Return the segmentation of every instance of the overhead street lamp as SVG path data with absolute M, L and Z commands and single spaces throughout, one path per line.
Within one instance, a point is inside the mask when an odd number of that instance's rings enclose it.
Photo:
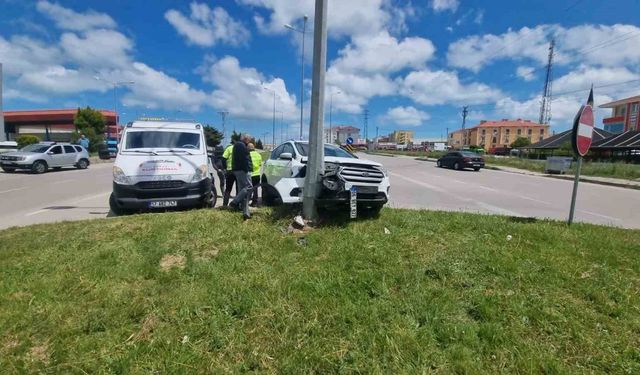
M 133 81 L 112 81 L 108 80 L 103 77 L 96 75 L 94 79 L 99 81 L 103 81 L 113 86 L 114 102 L 115 121 L 116 129 L 116 139 L 119 139 L 118 117 L 117 102 L 117 87 L 125 85 L 132 85 L 136 83 Z M 111 136 L 109 127 L 107 124 L 107 140 Z
M 275 90 L 270 89 L 264 86 L 262 86 L 264 90 L 266 90 L 272 92 L 273 96 L 273 116 L 272 135 L 272 144 L 274 148 L 275 146 L 275 116 L 276 112 L 275 108 L 276 98 L 276 94 Z
M 338 92 L 331 92 L 330 97 L 330 105 L 329 122 L 330 124 L 329 139 L 328 143 L 333 143 L 332 136 L 332 107 L 333 95 L 335 94 L 337 95 L 343 93 L 340 91 L 336 91 Z
M 285 24 L 284 27 L 291 30 L 302 34 L 302 40 L 301 63 L 301 72 L 300 95 L 300 140 L 302 140 L 303 134 L 303 123 L 304 89 L 304 69 L 305 43 L 306 25 L 308 20 L 308 16 L 304 14 L 303 19 L 303 24 L 302 31 L 296 28 L 289 24 Z

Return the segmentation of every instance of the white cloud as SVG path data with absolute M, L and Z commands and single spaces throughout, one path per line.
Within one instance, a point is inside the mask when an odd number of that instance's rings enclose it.
M 264 75 L 253 68 L 241 67 L 236 57 L 226 56 L 211 65 L 205 74 L 204 80 L 213 84 L 217 87 L 209 96 L 208 101 L 214 107 L 227 110 L 237 116 L 248 118 L 271 118 L 273 110 L 273 91 L 276 95 L 276 110 L 283 112 L 285 118 L 291 119 L 296 118 L 296 96 L 288 93 L 284 81 L 280 78 L 266 79 Z
M 447 59 L 450 65 L 467 69 L 476 72 L 495 61 L 502 59 L 510 59 L 518 61 L 527 60 L 543 65 L 547 62 L 549 41 L 551 36 L 556 37 L 555 63 L 562 65 L 580 63 L 603 66 L 637 65 L 640 61 L 640 51 L 637 47 L 637 37 L 640 33 L 640 28 L 632 25 L 615 24 L 610 26 L 602 25 L 584 25 L 567 28 L 557 25 L 539 25 L 533 28 L 524 27 L 516 31 L 511 30 L 499 35 L 490 34 L 470 36 L 459 40 L 449 45 Z
M 100 29 L 88 31 L 81 36 L 74 33 L 65 33 L 61 36 L 60 45 L 66 56 L 71 60 L 79 64 L 90 66 L 95 68 L 113 66 L 122 66 L 130 63 L 131 59 L 130 54 L 133 48 L 133 42 L 125 36 L 117 31 Z
M 399 107 L 390 108 L 385 116 L 387 120 L 398 125 L 407 126 L 420 126 L 422 123 L 430 118 L 429 114 L 423 111 L 419 110 L 412 106 L 397 106 Z
M 453 31 L 453 27 L 449 26 L 448 25 L 445 29 L 449 32 L 452 33 Z
M 18 84 L 29 88 L 56 94 L 67 94 L 90 90 L 97 90 L 95 81 L 92 77 L 91 73 L 86 71 L 68 68 L 58 65 L 49 66 L 41 70 L 27 72 L 21 75 L 18 79 Z M 101 90 L 106 92 L 106 89 Z
M 431 0 L 429 6 L 436 12 L 450 11 L 455 13 L 458 8 L 459 4 L 459 0 Z
M 479 25 L 483 23 L 485 10 L 480 9 L 482 10 L 478 10 L 475 17 L 473 21 L 474 23 Z
M 525 81 L 532 81 L 535 77 L 534 73 L 535 69 L 535 68 L 528 66 L 518 66 L 516 70 L 516 75 L 521 78 Z
M 4 74 L 8 76 L 17 76 L 26 72 L 36 71 L 47 65 L 60 63 L 62 56 L 61 52 L 58 48 L 27 36 L 15 35 L 9 41 L 0 36 L 0 61 L 2 61 Z
M 364 75 L 341 71 L 335 68 L 330 68 L 327 73 L 327 92 L 335 91 L 341 90 L 342 94 L 334 96 L 334 100 L 333 104 L 334 110 L 340 110 L 350 113 L 360 113 L 363 107 L 371 97 L 378 96 L 386 96 L 394 94 L 397 90 L 396 85 L 390 78 L 382 74 Z
M 458 104 L 478 104 L 492 102 L 504 96 L 501 91 L 481 83 L 473 83 L 465 84 L 461 82 L 455 72 L 447 71 L 436 71 L 422 70 L 409 73 L 404 79 L 400 81 L 401 88 L 400 93 L 418 103 L 425 105 Z
M 158 71 L 141 62 L 134 62 L 131 68 L 125 71 L 112 73 L 114 82 L 118 78 L 136 82 L 132 85 L 128 86 L 130 91 L 123 98 L 123 104 L 131 106 L 146 106 L 150 108 L 177 109 L 188 111 L 198 111 L 203 104 L 205 103 L 207 96 L 204 92 L 191 88 L 189 84 L 177 80 L 160 71 Z
M 412 14 L 411 10 L 406 8 L 401 17 L 393 17 L 394 12 L 390 11 L 392 7 L 387 0 L 350 0 L 348 1 L 332 1 L 328 8 L 328 32 L 331 37 L 362 35 L 375 33 L 387 27 L 397 30 L 402 30 L 403 28 L 404 16 Z M 300 27 L 303 15 L 308 15 L 311 24 L 314 16 L 314 0 L 301 0 L 297 1 L 285 0 L 236 0 L 240 3 L 258 8 L 267 9 L 269 13 L 266 19 L 262 15 L 255 14 L 254 19 L 259 30 L 264 33 L 271 34 L 282 34 L 289 31 L 282 26 L 286 24 L 293 24 Z M 308 25 L 309 30 L 313 29 Z
M 98 28 L 114 28 L 116 25 L 115 21 L 108 15 L 91 10 L 82 13 L 63 7 L 56 3 L 52 3 L 47 1 L 37 1 L 36 9 L 43 14 L 53 20 L 58 28 L 66 30 L 83 31 Z
M 173 9 L 168 10 L 165 14 L 165 19 L 175 28 L 178 33 L 186 38 L 189 43 L 205 47 L 210 47 L 220 42 L 236 46 L 244 44 L 250 39 L 250 32 L 243 26 L 241 22 L 234 20 L 222 7 L 209 8 L 208 4 L 193 2 L 190 5 L 191 14 L 187 17 L 177 10 Z
M 601 85 L 614 85 L 601 88 L 596 88 L 596 93 L 605 93 L 611 95 L 615 95 L 615 93 L 620 91 L 620 87 L 615 84 L 633 80 L 640 79 L 640 74 L 633 72 L 626 68 L 622 67 L 613 68 L 609 67 L 594 68 L 594 67 L 581 66 L 565 75 L 557 79 L 553 83 L 553 88 L 556 93 L 560 93 L 568 91 L 581 90 L 589 88 L 592 84 Z M 634 85 L 637 86 L 639 82 L 635 82 Z
M 407 37 L 401 41 L 391 36 L 384 30 L 375 35 L 354 37 L 352 41 L 339 51 L 339 57 L 332 62 L 332 66 L 343 71 L 371 73 L 393 73 L 405 68 L 420 68 L 435 55 L 435 47 L 430 40 L 418 37 Z

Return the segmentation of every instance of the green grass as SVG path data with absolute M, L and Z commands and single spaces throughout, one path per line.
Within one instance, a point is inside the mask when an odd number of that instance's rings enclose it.
M 0 232 L 0 367 L 2 373 L 212 374 L 246 372 L 300 374 L 304 373 L 485 374 L 640 373 L 640 232 L 580 224 L 569 227 L 559 222 L 529 222 L 502 217 L 422 211 L 384 210 L 379 219 L 348 222 L 307 233 L 304 242 L 279 230 L 287 223 L 263 208 L 244 224 L 239 214 L 212 210 L 145 215 L 9 229 Z M 167 254 L 184 261 L 184 268 L 159 269 Z
M 583 163 L 581 174 L 585 176 L 590 176 L 607 177 L 632 180 L 636 179 L 640 179 L 640 165 L 636 164 L 628 164 L 620 162 L 612 163 L 606 163 L 590 162 L 588 161 Z M 503 157 L 501 158 L 489 156 L 485 156 L 485 160 L 488 165 L 503 166 L 518 168 L 543 173 L 546 161 L 542 160 L 521 159 L 514 157 Z M 567 173 L 571 174 L 575 174 L 575 162 Z

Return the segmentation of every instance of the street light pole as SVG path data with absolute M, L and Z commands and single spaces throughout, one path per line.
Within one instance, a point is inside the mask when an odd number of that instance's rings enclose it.
M 120 139 L 119 138 L 118 117 L 117 96 L 117 87 L 123 85 L 132 85 L 136 83 L 133 81 L 117 81 L 113 82 L 97 75 L 93 77 L 96 80 L 101 80 L 108 83 L 113 86 L 114 105 L 116 133 L 116 140 Z M 107 124 L 107 141 L 111 135 L 109 126 Z
M 262 85 L 263 89 L 270 91 L 273 95 L 273 114 L 272 133 L 272 144 L 275 149 L 275 128 L 276 100 L 276 94 L 275 90 L 270 89 Z
M 301 69 L 300 104 L 300 141 L 303 137 L 303 120 L 304 86 L 304 65 L 305 47 L 306 25 L 308 20 L 308 16 L 304 14 L 303 19 L 303 27 L 301 31 L 288 24 L 284 25 L 287 29 L 298 32 L 302 34 L 302 40 L 301 63 Z

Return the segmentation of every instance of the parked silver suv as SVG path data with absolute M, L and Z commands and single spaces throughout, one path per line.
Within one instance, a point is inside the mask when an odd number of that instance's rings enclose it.
M 81 169 L 86 169 L 89 165 L 89 155 L 87 150 L 80 146 L 67 143 L 44 142 L 30 145 L 29 145 L 15 152 L 11 152 L 0 155 L 0 167 L 6 172 L 11 173 L 18 169 L 27 169 L 36 174 L 44 173 L 50 168 L 58 169 L 64 167 L 75 167 Z

